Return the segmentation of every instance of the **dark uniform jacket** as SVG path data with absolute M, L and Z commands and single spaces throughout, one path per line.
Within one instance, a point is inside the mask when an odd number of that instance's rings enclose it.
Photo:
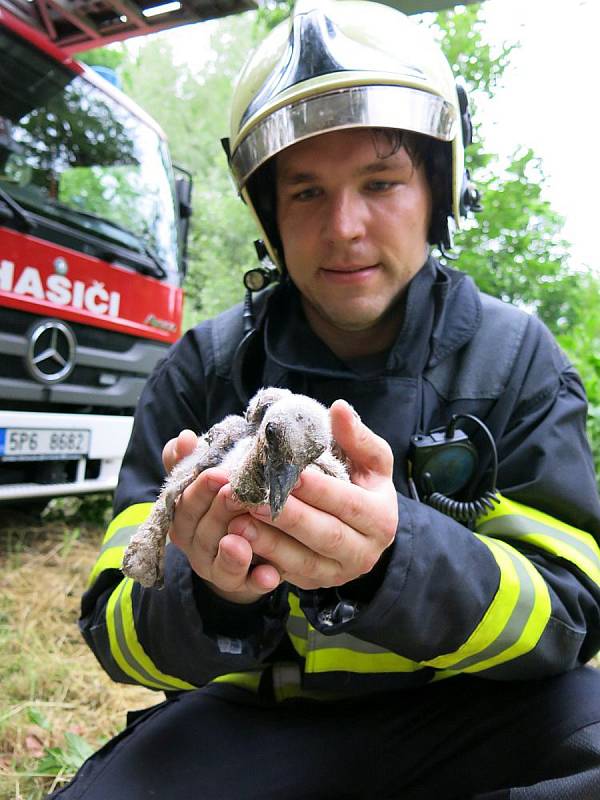
M 244 405 L 231 385 L 231 358 L 242 332 L 240 307 L 188 331 L 154 372 L 141 397 L 115 500 L 115 514 L 83 600 L 81 630 L 102 665 L 114 679 L 168 691 L 232 682 L 251 690 L 272 691 L 278 699 L 294 696 L 332 697 L 412 686 L 467 673 L 498 680 L 532 678 L 560 673 L 584 662 L 600 650 L 600 509 L 591 454 L 585 434 L 586 399 L 579 377 L 540 320 L 480 294 L 469 278 L 430 259 L 408 287 L 398 339 L 386 356 L 344 364 L 309 330 L 295 287 L 286 282 L 269 296 L 261 322 L 261 355 L 246 367 L 255 385 L 280 385 L 312 396 L 328 405 L 340 396 L 352 404 L 368 426 L 388 441 L 394 453 L 399 522 L 396 539 L 372 573 L 337 589 L 304 592 L 286 584 L 251 606 L 239 606 L 216 597 L 191 570 L 183 553 L 168 544 L 164 590 L 146 589 L 123 578 L 118 568 L 127 539 L 147 514 L 164 478 L 161 455 L 165 442 L 186 427 L 202 432 L 228 413 L 241 413 Z M 464 525 L 410 496 L 407 463 L 410 436 L 445 425 L 454 413 L 477 415 L 491 431 L 497 445 L 499 503 L 473 526 Z M 491 450 L 466 420 L 481 455 L 477 478 L 470 489 L 473 498 L 489 487 Z

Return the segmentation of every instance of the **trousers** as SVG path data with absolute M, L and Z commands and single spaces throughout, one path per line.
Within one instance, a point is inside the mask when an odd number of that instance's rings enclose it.
M 185 693 L 135 715 L 125 729 L 86 761 L 70 784 L 48 796 L 54 800 L 139 800 L 158 797 L 167 800 L 442 800 L 600 800 L 600 671 L 584 667 L 561 676 L 524 682 L 495 682 L 462 675 L 419 689 L 338 702 L 295 700 L 277 703 L 222 684 Z

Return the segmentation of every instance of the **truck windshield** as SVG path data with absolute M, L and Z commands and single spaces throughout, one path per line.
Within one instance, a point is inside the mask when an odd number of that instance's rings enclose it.
M 81 76 L 75 74 L 11 33 L 0 29 L 0 163 L 0 187 L 23 208 L 117 244 L 122 248 L 149 254 L 165 273 L 175 277 L 178 271 L 178 237 L 173 174 L 164 143 L 159 134 L 131 110 Z

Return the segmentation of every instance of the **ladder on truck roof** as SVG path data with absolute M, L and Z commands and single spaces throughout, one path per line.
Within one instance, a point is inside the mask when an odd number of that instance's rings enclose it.
M 60 48 L 69 55 L 112 42 L 192 23 L 213 19 L 257 8 L 262 0 L 0 0 L 0 9 L 4 8 Z M 379 0 L 409 14 L 446 9 L 459 4 L 465 5 L 479 0 Z
M 4 8 L 65 52 L 71 54 L 125 39 L 191 23 L 213 19 L 256 8 L 255 0 L 143 0 L 0 0 L 0 8 Z

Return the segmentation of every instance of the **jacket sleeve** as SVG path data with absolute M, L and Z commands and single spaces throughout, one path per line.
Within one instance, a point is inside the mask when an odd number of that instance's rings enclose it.
M 206 391 L 203 379 L 203 366 L 196 339 L 189 334 L 174 348 L 149 379 L 138 404 L 131 438 L 120 474 L 114 505 L 115 515 L 108 529 L 82 601 L 80 627 L 86 641 L 107 673 L 116 681 L 139 684 L 164 691 L 196 688 L 224 674 L 258 669 L 283 637 L 288 610 L 286 593 L 284 587 L 252 605 L 244 606 L 227 602 L 214 595 L 192 571 L 183 553 L 171 543 L 166 548 L 164 589 L 146 589 L 121 574 L 120 567 L 124 550 L 131 536 L 147 516 L 163 480 L 162 449 L 166 441 L 187 427 L 199 432 L 206 430 Z
M 471 530 L 425 505 L 398 494 L 399 524 L 396 538 L 385 558 L 382 576 L 366 599 L 352 587 L 341 587 L 337 594 L 339 614 L 332 613 L 332 594 L 325 592 L 303 597 L 303 609 L 312 625 L 326 635 L 348 633 L 422 664 L 444 671 L 473 673 L 493 679 L 523 679 L 557 674 L 588 661 L 600 648 L 600 509 L 592 459 L 585 433 L 586 401 L 581 382 L 545 328 L 533 318 L 527 340 L 507 391 L 490 413 L 487 422 L 494 429 L 498 446 L 500 503 Z

